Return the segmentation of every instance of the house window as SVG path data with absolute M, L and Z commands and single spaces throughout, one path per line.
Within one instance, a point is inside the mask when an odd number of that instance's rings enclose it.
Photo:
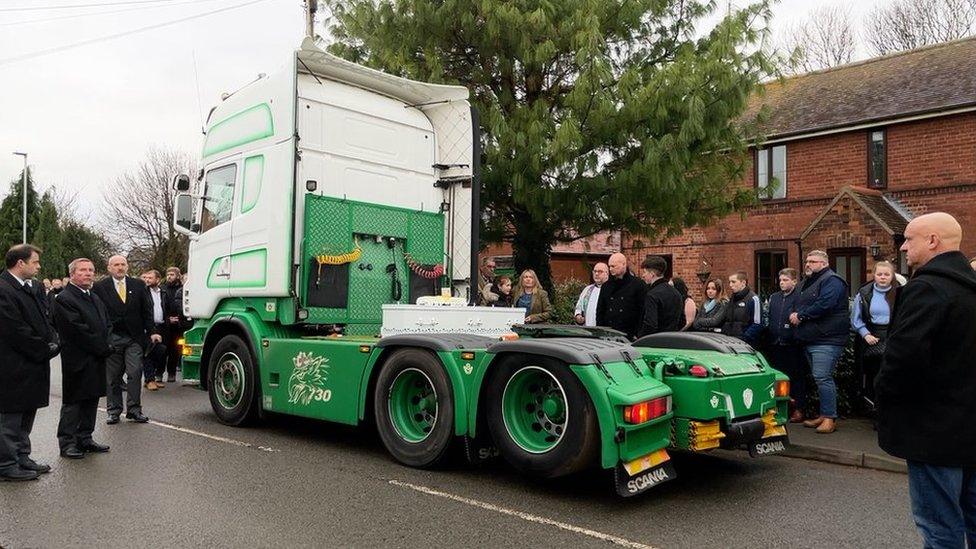
M 766 149 L 757 149 L 755 154 L 756 176 L 756 187 L 759 191 L 760 199 L 785 199 L 787 194 L 787 163 L 786 144 Z
M 787 252 L 784 250 L 764 250 L 755 252 L 755 285 L 754 289 L 763 301 L 774 292 L 779 291 L 778 278 L 779 271 L 786 267 L 787 261 Z
M 882 129 L 868 132 L 868 188 L 881 189 L 886 188 L 887 184 L 886 132 Z
M 850 296 L 853 297 L 861 286 L 865 283 L 865 277 L 866 253 L 864 248 L 838 248 L 828 250 L 829 263 L 831 268 L 848 283 Z

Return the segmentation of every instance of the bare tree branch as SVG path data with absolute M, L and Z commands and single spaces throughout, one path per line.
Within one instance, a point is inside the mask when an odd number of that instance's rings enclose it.
M 194 173 L 193 162 L 185 152 L 153 147 L 147 152 L 145 158 L 134 171 L 121 174 L 104 193 L 103 211 L 104 215 L 104 230 L 130 254 L 130 260 L 137 268 L 164 267 L 171 265 L 185 265 L 186 255 L 186 240 L 175 231 L 173 220 L 173 205 L 176 193 L 171 184 L 172 176 L 179 173 Z
M 896 0 L 895 2 L 879 7 L 869 16 L 866 26 L 866 42 L 878 56 L 917 48 L 927 45 L 950 41 L 972 35 L 976 30 L 976 0 Z
M 852 15 L 849 7 L 843 4 L 824 5 L 813 11 L 807 20 L 789 27 L 782 38 L 782 43 L 790 58 L 789 64 L 783 70 L 788 74 L 810 72 L 848 63 L 855 59 L 857 36 L 852 21 Z

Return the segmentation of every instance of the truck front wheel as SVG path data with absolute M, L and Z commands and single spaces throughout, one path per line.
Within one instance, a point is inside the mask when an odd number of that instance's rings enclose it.
M 562 476 L 586 468 L 595 461 L 599 447 L 599 429 L 594 408 L 583 386 L 567 366 L 552 358 L 531 356 L 533 357 L 511 357 L 498 365 L 488 381 L 486 397 L 486 411 L 489 430 L 503 457 L 516 468 L 526 473 L 551 478 Z
M 258 414 L 259 392 L 257 385 L 258 377 L 255 363 L 248 346 L 241 338 L 235 335 L 227 335 L 220 339 L 210 354 L 208 370 L 208 391 L 212 407 L 219 420 L 225 424 L 239 426 L 254 422 Z
M 374 395 L 374 411 L 378 432 L 385 447 L 396 460 L 413 467 L 428 467 L 436 465 L 444 458 L 453 439 L 454 421 L 454 404 L 450 381 L 440 361 L 429 352 L 418 349 L 401 349 L 395 351 L 384 363 L 377 379 Z

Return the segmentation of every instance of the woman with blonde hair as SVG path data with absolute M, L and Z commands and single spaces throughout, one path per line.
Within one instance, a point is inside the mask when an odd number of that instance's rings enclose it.
M 874 378 L 878 372 L 885 349 L 888 327 L 894 308 L 895 301 L 900 287 L 893 264 L 887 261 L 878 261 L 874 267 L 874 279 L 860 288 L 855 296 L 851 312 L 851 326 L 858 335 L 855 347 L 856 360 L 860 366 L 862 382 L 862 396 L 872 412 L 875 405 L 874 388 Z
M 520 274 L 517 285 L 512 294 L 515 307 L 521 307 L 526 309 L 525 324 L 547 322 L 552 316 L 552 306 L 548 294 L 539 284 L 538 278 L 534 270 L 526 269 Z

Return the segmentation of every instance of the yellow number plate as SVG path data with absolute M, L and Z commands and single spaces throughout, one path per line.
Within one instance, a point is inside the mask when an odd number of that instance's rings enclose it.
M 630 476 L 636 475 L 646 470 L 668 461 L 670 457 L 665 449 L 661 449 L 631 461 L 623 463 L 624 468 Z

